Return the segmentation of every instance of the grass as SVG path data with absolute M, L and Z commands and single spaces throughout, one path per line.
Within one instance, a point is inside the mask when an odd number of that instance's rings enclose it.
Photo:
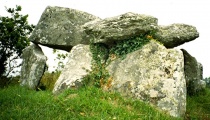
M 34 91 L 18 85 L 18 81 L 19 77 L 14 78 L 8 83 L 6 87 L 0 87 L 0 115 L 2 120 L 13 119 L 17 120 L 21 119 L 22 120 L 26 119 L 37 120 L 41 119 L 48 120 L 63 120 L 67 119 L 76 120 L 95 120 L 119 120 L 123 119 L 128 120 L 179 120 L 178 118 L 174 118 L 167 115 L 150 106 L 149 104 L 136 100 L 121 97 L 118 93 L 106 92 L 102 91 L 100 88 L 87 86 L 82 88 L 78 90 L 66 90 L 61 94 L 57 96 L 53 95 L 51 91 L 54 81 L 59 75 L 59 73 L 49 75 L 47 72 L 46 77 L 43 77 L 42 84 L 48 87 L 43 91 L 39 89 L 41 91 Z M 182 119 L 189 120 L 210 120 L 210 89 L 206 87 L 206 89 L 196 96 L 187 96 L 187 109 L 185 117 Z M 46 82 L 47 78 L 51 78 L 52 83 Z
M 86 87 L 79 90 L 67 90 L 58 96 L 54 96 L 50 91 L 34 91 L 15 85 L 17 86 L 10 86 L 6 88 L 0 90 L 0 115 L 2 120 L 12 119 L 19 120 L 19 119 L 24 120 L 24 119 L 37 120 L 41 119 L 46 120 L 64 120 L 68 119 L 75 120 L 139 120 L 137 119 L 144 120 L 177 120 L 177 118 L 173 118 L 161 112 L 147 104 L 137 100 L 126 99 L 122 97 L 117 93 L 113 93 L 105 92 L 98 88 L 94 87 Z
M 204 91 L 200 92 L 200 95 L 194 96 L 188 96 L 187 99 L 187 109 L 185 118 L 189 120 L 210 120 L 210 88 L 206 88 Z

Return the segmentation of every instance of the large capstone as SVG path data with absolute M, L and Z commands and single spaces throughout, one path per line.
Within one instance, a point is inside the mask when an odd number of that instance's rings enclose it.
M 163 46 L 156 42 L 152 40 L 141 49 L 131 53 L 127 54 L 125 59 L 118 58 L 114 60 L 109 64 L 107 68 L 113 80 L 110 89 L 116 91 L 120 92 L 122 95 L 143 100 L 148 101 L 159 108 L 173 116 L 180 117 L 184 115 L 186 110 L 186 83 L 184 73 L 184 58 L 181 50 L 167 49 Z
M 91 39 L 93 43 L 103 43 L 107 44 L 112 43 L 115 41 L 123 40 L 138 36 L 141 34 L 144 34 L 154 30 L 157 28 L 157 18 L 147 15 L 133 13 L 129 12 L 121 15 L 101 20 L 97 20 L 89 22 L 83 25 L 83 26 L 85 33 L 86 33 L 91 36 Z
M 36 89 L 38 85 L 45 70 L 46 65 L 46 61 L 47 59 L 45 55 L 43 53 L 41 49 L 38 45 L 34 44 L 32 44 L 32 45 L 24 49 L 23 52 L 22 56 L 23 60 L 22 69 L 21 67 L 20 84 L 21 86 L 25 86 L 31 89 Z
M 80 44 L 78 45 L 73 47 L 69 55 L 68 59 L 69 59 L 64 68 L 62 71 L 62 72 L 55 84 L 53 91 L 54 94 L 57 94 L 66 89 L 71 88 L 77 88 L 82 85 L 82 78 L 88 74 L 88 70 L 89 72 L 91 69 L 92 54 L 91 53 L 89 47 L 89 45 L 84 45 Z
M 87 22 L 94 20 L 99 18 L 95 16 L 88 13 L 73 9 L 60 7 L 54 7 L 48 6 L 43 13 L 37 25 L 30 38 L 29 38 L 32 42 L 46 46 L 51 47 L 55 49 L 59 49 L 68 51 L 74 46 L 78 44 L 89 44 L 88 35 L 86 34 L 82 31 L 80 26 Z
M 158 26 L 158 28 L 154 36 L 157 40 L 161 42 L 165 47 L 169 48 L 173 48 L 183 44 L 187 42 L 189 42 L 193 40 L 194 40 L 199 37 L 199 34 L 196 28 L 196 27 L 190 25 L 184 24 L 170 24 L 172 25 L 164 26 Z

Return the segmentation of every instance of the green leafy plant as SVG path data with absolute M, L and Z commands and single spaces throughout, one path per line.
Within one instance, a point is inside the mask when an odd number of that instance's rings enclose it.
M 203 79 L 206 83 L 206 85 L 209 89 L 210 87 L 210 77 L 205 78 Z
M 59 52 L 57 49 L 53 49 L 53 54 L 57 54 L 56 59 L 54 59 L 55 62 L 58 61 L 57 67 L 55 71 L 56 72 L 57 72 L 61 71 L 64 67 L 65 66 L 64 59 L 65 61 L 68 55 L 68 53 L 62 53 L 61 50 Z
M 148 32 L 147 34 L 140 34 L 139 36 L 135 37 L 131 37 L 131 38 L 120 41 L 118 41 L 115 43 L 116 44 L 112 46 L 110 50 L 110 54 L 111 56 L 116 55 L 116 57 L 121 57 L 125 58 L 126 54 L 130 53 L 137 50 L 141 48 L 151 40 L 149 39 L 153 39 L 152 36 L 152 34 L 151 36 Z
M 90 85 L 90 84 L 95 86 L 97 87 L 101 87 L 105 84 L 107 80 L 110 76 L 108 72 L 105 68 L 105 63 L 108 57 L 108 49 L 106 45 L 101 43 L 96 43 L 98 44 L 90 44 L 90 49 L 92 53 L 92 71 L 90 71 L 88 75 L 83 78 L 83 81 L 84 85 Z
M 7 76 L 12 72 L 14 72 L 14 69 L 22 65 L 15 62 L 17 61 L 15 60 L 19 59 L 22 53 L 22 50 L 29 45 L 30 41 L 28 39 L 29 36 L 33 30 L 35 26 L 33 25 L 29 25 L 27 20 L 28 16 L 29 15 L 22 15 L 18 13 L 22 10 L 21 6 L 16 6 L 16 8 L 6 8 L 6 11 L 12 15 L 9 17 L 0 17 L 0 76 Z
M 104 87 L 104 86 L 109 88 L 111 84 L 112 79 L 112 75 L 111 77 L 106 69 L 106 67 L 109 63 L 111 59 L 112 60 L 118 57 L 123 57 L 123 58 L 129 53 L 135 51 L 139 49 L 147 43 L 152 39 L 152 32 L 149 33 L 145 34 L 140 34 L 140 35 L 136 37 L 132 37 L 132 38 L 119 41 L 114 44 L 110 46 L 108 46 L 102 43 L 94 43 L 90 44 L 90 48 L 92 55 L 93 60 L 92 61 L 92 71 L 90 71 L 88 75 L 86 75 L 83 79 L 83 83 L 86 85 L 91 83 L 91 85 L 93 84 L 98 87 Z
M 19 82 L 20 76 L 10 77 L 3 76 L 1 77 L 0 78 L 0 88 L 2 88 L 15 85 L 19 84 Z

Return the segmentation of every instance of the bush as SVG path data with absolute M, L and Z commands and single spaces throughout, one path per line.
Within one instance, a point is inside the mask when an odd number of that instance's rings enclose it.
M 210 88 L 210 77 L 206 78 L 204 80 L 206 83 L 206 87 Z
M 0 81 L 0 88 L 9 87 L 7 86 L 11 85 L 9 86 L 14 85 L 20 84 L 19 83 L 20 76 L 13 77 L 9 77 L 9 78 L 5 76 L 1 76 Z

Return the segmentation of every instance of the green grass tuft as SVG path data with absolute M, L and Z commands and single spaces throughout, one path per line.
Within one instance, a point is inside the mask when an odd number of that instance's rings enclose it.
M 203 91 L 199 93 L 201 94 L 194 96 L 188 96 L 187 99 L 187 106 L 186 119 L 189 120 L 210 120 L 210 89 L 208 88 L 207 88 Z
M 11 87 L 0 89 L 0 115 L 2 120 L 11 119 L 32 119 L 39 120 L 37 119 L 50 120 L 54 119 L 59 120 L 64 120 L 69 119 L 74 120 L 94 120 L 92 119 L 99 120 L 103 119 L 106 120 L 112 119 L 121 120 L 121 119 L 132 120 L 142 119 L 149 120 L 175 120 L 177 119 L 168 116 L 160 112 L 149 105 L 140 101 L 136 100 L 126 99 L 122 97 L 116 93 L 111 93 L 105 92 L 98 88 L 94 87 L 88 87 L 82 88 L 78 90 L 67 90 L 58 96 L 54 96 L 51 92 L 47 91 L 35 91 L 29 90 L 23 87 L 17 86 L 11 86 Z
M 86 120 L 91 119 L 95 119 L 99 120 L 104 119 L 115 119 L 119 120 L 123 119 L 134 120 L 138 119 L 142 120 L 178 120 L 178 118 L 174 118 L 167 115 L 150 106 L 149 104 L 136 100 L 121 97 L 120 94 L 111 92 L 104 92 L 102 89 L 88 86 L 77 90 L 66 90 L 61 95 L 55 96 L 49 91 L 34 91 L 18 85 L 11 85 L 4 88 L 0 88 L 0 115 L 2 120 L 11 119 L 43 119 L 47 120 L 56 119 L 84 119 Z M 210 120 L 210 89 L 205 89 L 200 95 L 187 97 L 187 110 L 184 120 Z

